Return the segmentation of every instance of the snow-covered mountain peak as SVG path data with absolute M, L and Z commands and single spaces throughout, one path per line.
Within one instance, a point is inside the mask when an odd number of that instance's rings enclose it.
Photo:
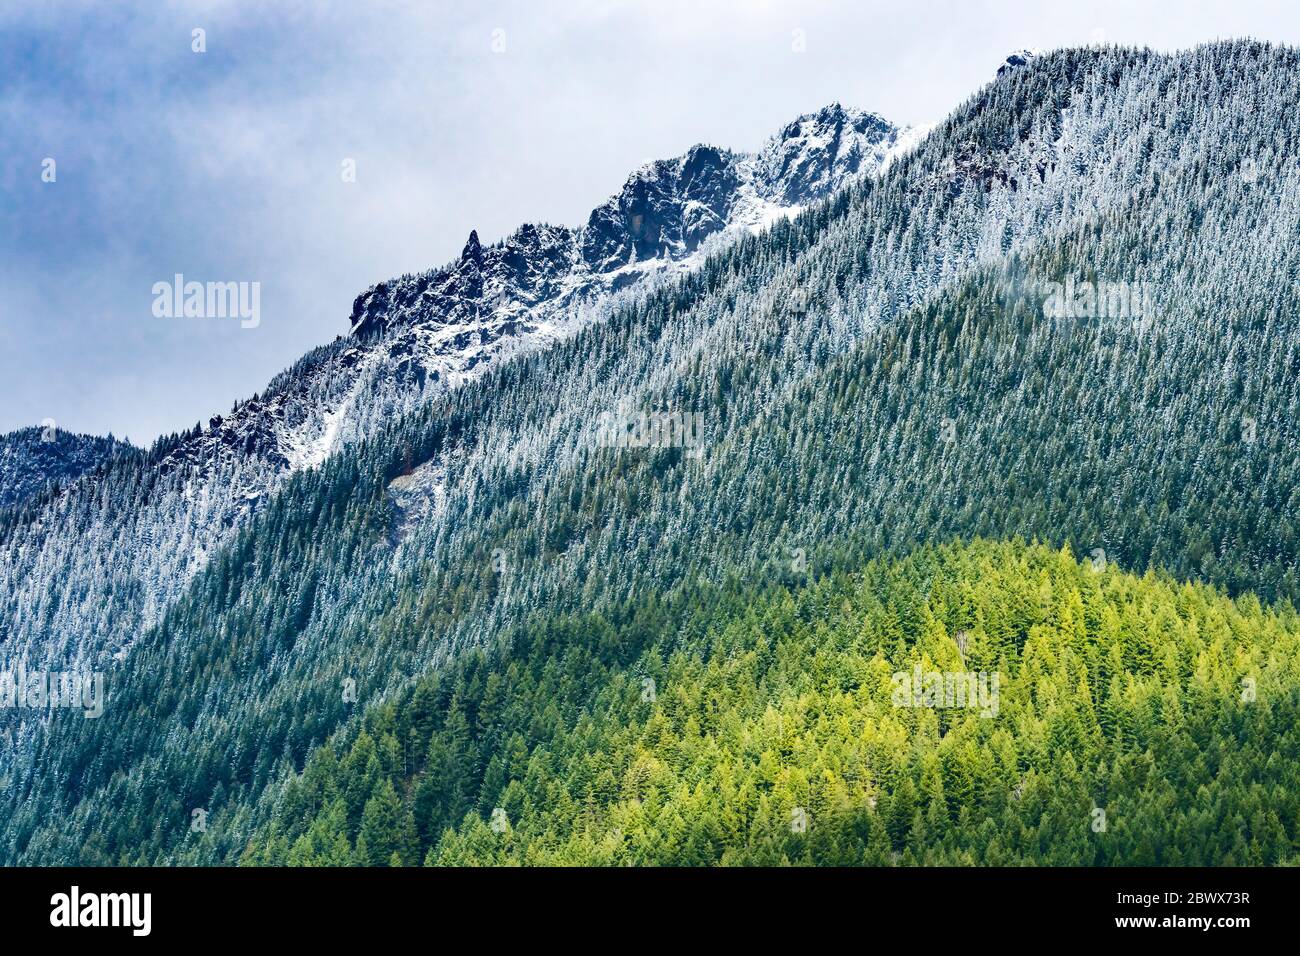
M 607 298 L 630 293 L 645 281 L 696 268 L 710 249 L 789 216 L 861 176 L 879 173 L 898 155 L 918 141 L 923 131 L 897 128 L 878 115 L 834 103 L 788 123 L 755 153 L 738 152 L 698 143 L 679 156 L 647 163 L 631 173 L 617 193 L 595 208 L 580 227 L 525 223 L 508 237 L 486 246 L 472 230 L 458 258 L 442 267 L 381 282 L 359 295 L 352 306 L 350 337 L 317 350 L 274 382 L 263 396 L 245 404 L 169 456 L 173 462 L 202 460 L 210 450 L 249 451 L 276 467 L 292 470 L 320 463 L 338 442 L 367 431 L 362 419 L 422 401 L 425 390 L 454 384 L 521 349 L 539 348 L 582 327 Z
M 458 261 L 430 272 L 380 283 L 357 298 L 351 319 L 352 334 L 362 338 L 401 326 L 481 322 L 487 316 L 532 311 L 569 312 L 574 303 L 621 291 L 668 267 L 690 268 L 695 255 L 712 236 L 762 228 L 837 190 L 853 178 L 882 170 L 903 144 L 912 142 L 907 133 L 873 113 L 850 109 L 836 103 L 793 120 L 753 155 L 699 143 L 675 158 L 648 162 L 632 172 L 619 191 L 593 210 L 580 227 L 525 225 L 505 240 L 485 248 L 473 232 Z
M 427 389 L 447 387 L 522 349 L 539 348 L 577 330 L 600 310 L 602 300 L 632 292 L 644 282 L 696 268 L 710 249 L 789 216 L 861 176 L 878 173 L 920 138 L 920 131 L 899 129 L 878 115 L 834 103 L 789 122 L 754 154 L 697 144 L 679 156 L 647 163 L 631 173 L 617 193 L 592 210 L 582 226 L 526 224 L 504 239 L 487 245 L 471 230 L 458 258 L 441 267 L 376 283 L 353 301 L 350 335 L 314 351 L 271 383 L 264 393 L 211 420 L 209 428 L 183 436 L 162 458 L 162 469 L 205 472 L 204 461 L 256 459 L 276 474 L 319 464 L 340 442 L 367 433 L 369 424 L 426 399 Z
M 1039 55 L 1039 51 L 1035 49 L 1023 49 L 1014 52 L 1007 57 L 997 70 L 997 76 L 1001 76 L 1010 70 L 1028 66 L 1033 59 Z
M 762 193 L 768 198 L 791 205 L 803 205 L 837 188 L 848 179 L 865 171 L 880 168 L 901 131 L 877 114 L 845 108 L 837 102 L 814 112 L 800 116 L 767 142 L 754 159 Z

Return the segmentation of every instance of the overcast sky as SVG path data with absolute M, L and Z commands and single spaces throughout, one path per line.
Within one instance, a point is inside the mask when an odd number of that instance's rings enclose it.
M 1111 42 L 1175 50 L 1218 38 L 1248 36 L 1300 44 L 1300 15 L 1294 2 L 1166 3 L 933 2 L 561 2 L 494 3 L 272 0 L 212 2 L 8 0 L 0 15 L 0 432 L 52 418 L 60 427 L 147 441 L 228 409 L 313 346 L 346 332 L 352 298 L 378 280 L 442 264 L 457 255 L 472 227 L 488 243 L 530 220 L 577 224 L 642 162 L 679 154 L 695 142 L 752 150 L 792 118 L 833 101 L 878 112 L 899 124 L 937 121 L 991 76 L 1012 50 Z M 152 313 L 153 285 L 180 272 L 189 280 L 260 282 L 260 326 L 243 329 L 237 320 L 158 318 Z M 194 29 L 205 30 L 206 53 L 192 52 Z M 355 160 L 356 182 L 343 181 L 346 159 Z M 55 160 L 53 183 L 42 181 L 46 158 Z

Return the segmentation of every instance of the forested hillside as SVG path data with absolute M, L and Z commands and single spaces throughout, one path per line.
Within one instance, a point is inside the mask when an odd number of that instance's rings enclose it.
M 1141 578 L 1040 546 L 980 542 L 921 551 L 902 561 L 880 560 L 802 589 L 755 592 L 692 588 L 605 615 L 539 617 L 512 631 L 501 646 L 429 677 L 317 752 L 243 856 L 244 863 L 288 865 L 968 864 L 1261 865 L 1300 860 L 1300 619 L 1289 605 L 1277 611 L 1153 573 Z M 910 680 L 917 665 L 924 672 L 999 674 L 996 708 L 899 705 L 896 672 Z
M 657 754 L 646 776 L 669 817 L 639 820 L 643 833 L 674 833 L 696 804 L 672 780 L 719 787 L 740 738 L 762 738 L 767 702 L 802 670 L 781 661 L 749 660 L 749 642 L 788 640 L 811 679 L 823 662 L 792 621 L 731 634 L 736 654 L 706 652 L 689 629 L 740 625 L 753 590 L 847 572 L 908 575 L 907 554 L 956 538 L 1021 536 L 1064 545 L 1099 565 L 1205 580 L 1243 598 L 1158 583 L 1129 602 L 1122 593 L 1102 603 L 1121 618 L 1148 605 L 1171 612 L 1115 639 L 1105 621 L 1078 634 L 1072 663 L 1047 666 L 1041 687 L 1016 624 L 977 639 L 1013 675 L 1000 717 L 965 726 L 930 758 L 884 741 L 874 771 L 896 778 L 840 777 L 836 741 L 867 732 L 868 718 L 900 722 L 907 734 L 936 717 L 876 711 L 871 683 L 815 745 L 771 772 L 818 780 L 811 821 L 824 821 L 843 793 L 886 805 L 912 773 L 922 821 L 946 807 L 953 821 L 961 810 L 946 795 L 939 801 L 925 761 L 971 734 L 970 793 L 995 820 L 1027 773 L 1050 765 L 1061 803 L 1038 792 L 1057 819 L 1111 782 L 1125 804 L 1106 847 L 1051 823 L 1064 843 L 1012 834 L 996 845 L 936 817 L 918 842 L 912 812 L 893 809 L 887 844 L 869 830 L 835 839 L 848 855 L 965 861 L 964 853 L 1030 860 L 1037 846 L 1044 860 L 1190 860 L 1198 815 L 1174 833 L 1170 794 L 1196 794 L 1249 821 L 1202 845 L 1219 858 L 1283 861 L 1295 834 L 1295 804 L 1276 802 L 1276 782 L 1295 776 L 1260 754 L 1286 754 L 1285 670 L 1295 665 L 1288 600 L 1296 598 L 1296 421 L 1300 415 L 1300 61 L 1292 50 L 1244 42 L 1167 55 L 1131 50 L 1065 50 L 1005 71 L 879 180 L 862 181 L 789 221 L 710 256 L 699 269 L 545 351 L 501 365 L 298 474 L 216 555 L 109 675 L 109 708 L 100 720 L 0 716 L 16 745 L 1 756 L 0 846 L 7 862 L 277 862 L 292 852 L 355 856 L 375 781 L 369 770 L 340 776 L 346 821 L 312 785 L 300 790 L 303 811 L 328 817 L 305 849 L 284 814 L 287 783 L 327 740 L 341 761 L 367 719 L 376 745 L 427 711 L 399 774 L 387 749 L 376 757 L 392 795 L 383 789 L 371 818 L 413 813 L 415 840 L 403 825 L 402 862 L 473 857 L 503 848 L 485 843 L 467 811 L 525 819 L 525 790 L 552 773 L 559 789 L 572 768 L 533 770 L 514 743 L 467 730 L 477 752 L 423 762 L 450 718 L 479 722 L 474 673 L 530 674 L 555 702 L 518 732 L 526 755 L 590 732 L 609 763 L 591 811 L 613 813 L 626 780 L 614 771 L 655 723 L 652 712 L 619 709 L 643 653 L 694 649 L 658 682 L 660 702 L 697 685 L 713 687 L 734 715 L 715 752 Z M 835 576 L 800 597 L 828 595 L 822 627 L 843 661 L 896 665 L 902 634 L 874 644 L 864 605 L 855 630 L 840 605 L 866 599 Z M 757 812 L 710 820 L 684 851 L 688 859 L 778 859 L 808 846 L 768 843 Z M 608 448 L 603 426 L 653 410 L 698 415 L 704 427 L 694 448 Z M 1151 290 L 1139 313 L 1044 314 L 1051 283 L 1102 281 Z M 1021 588 L 1036 594 L 1044 556 L 989 552 L 987 575 L 1001 582 L 981 605 L 989 620 L 1019 614 Z M 1260 662 L 1276 708 L 1240 711 L 1237 658 L 1194 683 L 1204 631 Z M 553 817 L 530 819 L 514 858 L 603 853 L 556 798 Z M 1040 722 L 1055 713 L 1047 696 L 1016 697 L 1031 685 L 1079 716 L 1044 750 Z M 1226 633 L 1185 607 L 1184 593 L 1235 623 Z M 807 689 L 830 714 L 838 706 L 834 681 Z M 419 704 L 409 690 L 439 680 L 440 704 Z M 726 785 L 756 801 L 764 791 L 743 772 Z M 1254 750 L 1235 719 L 1269 722 Z M 389 842 L 365 840 L 365 859 L 390 860 Z M 661 860 L 643 843 L 608 851 Z M 451 708 L 450 688 L 466 682 L 462 704 Z
M 30 507 L 46 500 L 60 489 L 84 475 L 102 467 L 117 455 L 131 455 L 136 449 L 110 435 L 105 437 L 73 434 L 49 425 L 22 429 L 0 437 L 0 511 L 26 505 Z

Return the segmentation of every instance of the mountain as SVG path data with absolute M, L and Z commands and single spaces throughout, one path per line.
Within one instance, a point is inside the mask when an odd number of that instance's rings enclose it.
M 27 502 L 52 485 L 65 486 L 117 455 L 135 450 L 131 446 L 114 438 L 72 434 L 50 425 L 19 430 L 0 437 L 0 510 Z
M 526 224 L 502 242 L 484 246 L 473 232 L 458 259 L 444 267 L 378 284 L 356 299 L 349 334 L 310 352 L 256 395 L 191 430 L 159 440 L 144 459 L 77 488 L 23 522 L 0 527 L 0 642 L 12 656 L 51 662 L 121 656 L 142 629 L 154 624 L 198 573 L 292 473 L 318 466 L 342 446 L 374 435 L 384 426 L 512 356 L 548 347 L 650 289 L 699 267 L 709 250 L 720 249 L 863 176 L 878 174 L 915 141 L 917 133 L 836 104 L 792 122 L 754 155 L 699 145 L 677 159 L 648 164 L 577 228 Z
M 9 863 L 276 862 L 300 842 L 286 821 L 301 819 L 348 855 L 385 820 L 403 821 L 409 784 L 425 795 L 413 823 L 417 845 L 474 858 L 496 807 L 524 829 L 521 854 L 545 831 L 576 858 L 589 858 L 569 811 L 581 804 L 605 827 L 620 792 L 642 797 L 647 834 L 664 825 L 693 860 L 777 858 L 752 821 L 700 817 L 682 789 L 664 818 L 645 787 L 702 767 L 722 780 L 745 761 L 657 749 L 748 727 L 798 700 L 783 681 L 839 707 L 849 722 L 875 713 L 857 662 L 875 651 L 895 666 L 965 629 L 974 655 L 994 633 L 1006 673 L 1054 697 L 954 743 L 962 753 L 873 751 L 893 775 L 859 787 L 846 735 L 828 727 L 816 753 L 783 743 L 765 762 L 771 814 L 814 772 L 865 828 L 840 844 L 884 852 L 868 796 L 893 809 L 924 792 L 919 814 L 890 810 L 889 852 L 951 862 L 993 845 L 935 785 L 985 780 L 984 732 L 1029 776 L 1070 782 L 1050 809 L 1046 844 L 1016 833 L 997 849 L 1008 859 L 1084 861 L 1090 830 L 1071 822 L 1086 793 L 1065 762 L 1103 754 L 1138 776 L 1114 783 L 1139 826 L 1097 860 L 1147 860 L 1166 835 L 1158 812 L 1132 810 L 1149 789 L 1165 808 L 1197 806 L 1204 782 L 1229 765 L 1215 809 L 1180 822 L 1200 833 L 1226 820 L 1231 832 L 1204 845 L 1215 861 L 1284 860 L 1297 838 L 1294 813 L 1271 815 L 1236 783 L 1255 779 L 1271 795 L 1295 779 L 1294 668 L 1284 665 L 1295 628 L 1300 344 L 1299 154 L 1300 61 L 1291 49 L 1237 41 L 1171 54 L 1119 49 L 1053 51 L 997 76 L 879 176 L 860 176 L 800 213 L 701 253 L 698 266 L 620 294 L 545 349 L 519 350 L 334 448 L 318 467 L 293 469 L 208 556 L 106 674 L 111 696 L 104 716 L 0 714 L 15 743 L 1 753 L 0 847 Z M 42 532 L 42 562 L 71 582 L 65 590 L 27 592 L 13 617 L 49 615 L 87 590 L 63 529 L 9 523 L 4 542 L 25 558 Z M 413 312 L 391 299 L 392 315 L 310 358 L 303 370 L 411 331 Z M 1012 542 L 946 571 L 911 554 L 975 535 Z M 656 676 L 660 712 L 648 728 L 610 696 L 630 677 Z M 845 578 L 868 569 L 895 578 L 872 611 Z M 1017 536 L 1088 555 L 1088 570 L 1018 549 Z M 105 490 L 127 485 L 127 472 L 109 469 L 93 514 L 121 506 Z M 1128 569 L 1099 600 L 1077 575 Z M 352 751 L 362 727 L 400 729 L 375 744 Z M 1249 725 L 1268 743 L 1230 765 Z M 330 778 L 345 790 L 342 824 L 328 792 Z M 101 593 L 131 595 L 125 573 Z M 1128 595 L 1147 571 L 1162 585 Z M 787 589 L 807 612 L 784 614 Z M 671 829 L 674 813 L 705 832 Z M 1167 844 L 1191 860 L 1192 842 Z

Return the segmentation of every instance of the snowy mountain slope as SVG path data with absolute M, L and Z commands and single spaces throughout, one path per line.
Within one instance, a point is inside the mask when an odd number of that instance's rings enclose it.
M 51 426 L 22 429 L 0 437 L 0 510 L 23 503 L 37 495 L 53 482 L 64 487 L 114 456 L 135 449 L 111 436 L 104 437 L 73 434 Z
M 853 211 L 823 229 L 809 221 L 795 224 L 818 238 L 794 262 L 765 247 L 749 251 L 761 261 L 701 302 L 695 287 L 652 314 L 644 330 L 611 323 L 540 355 L 528 370 L 459 392 L 458 408 L 471 403 L 483 417 L 475 433 L 438 458 L 447 482 L 430 490 L 428 513 L 437 519 L 403 532 L 407 570 L 450 565 L 497 547 L 520 554 L 537 550 L 536 539 L 491 540 L 507 512 L 542 513 L 571 498 L 608 454 L 596 436 L 604 416 L 657 408 L 704 409 L 705 448 L 747 447 L 746 461 L 756 469 L 772 464 L 762 437 L 802 388 L 838 357 L 860 347 L 865 334 L 989 268 L 1006 271 L 1005 298 L 1041 317 L 1040 284 L 1079 269 L 1055 258 L 1027 277 L 1009 264 L 1044 247 L 1077 250 L 1087 272 L 1151 288 L 1154 300 L 1146 321 L 1179 330 L 1207 320 L 1206 303 L 1225 300 L 1250 315 L 1282 315 L 1276 287 L 1242 280 L 1241 256 L 1266 265 L 1294 260 L 1300 180 L 1295 163 L 1270 163 L 1256 181 L 1238 174 L 1243 156 L 1296 156 L 1290 126 L 1256 126 L 1259 117 L 1285 116 L 1286 94 L 1300 73 L 1288 57 L 1244 44 L 1210 48 L 1172 58 L 1127 52 L 1059 54 L 1047 61 L 1004 73 L 931 136 L 892 174 L 847 199 Z M 542 606 L 635 552 L 620 581 L 630 592 L 643 577 L 657 587 L 689 554 L 706 566 L 716 552 L 699 542 L 727 528 L 773 523 L 796 506 L 790 502 L 738 518 L 736 503 L 748 494 L 744 472 L 725 451 L 713 451 L 683 475 L 680 494 L 641 499 L 624 526 L 606 528 L 606 510 L 572 516 L 579 533 L 559 522 L 538 532 L 553 550 L 497 597 L 493 617 L 464 628 L 465 641 L 491 633 L 527 605 Z M 1154 243 L 1145 263 L 1092 237 L 1137 206 L 1143 230 L 1182 237 L 1175 243 Z M 901 436 L 886 431 L 856 438 L 877 455 L 916 455 L 917 435 Z M 843 530 L 842 502 L 806 518 L 805 541 L 825 541 Z M 687 500 L 695 503 L 698 523 L 672 548 L 664 541 L 683 524 Z M 893 375 L 929 375 L 929 356 L 912 354 Z M 808 311 L 797 315 L 781 307 L 797 287 L 808 291 Z M 787 529 L 756 536 L 759 554 L 780 544 Z M 1206 95 L 1207 78 L 1225 71 L 1238 82 Z M 786 480 L 822 472 L 806 459 Z M 1270 83 L 1254 78 L 1258 57 L 1273 71 Z M 1033 374 L 1012 364 L 1005 373 L 1014 383 Z M 805 442 L 827 427 L 817 418 L 806 426 Z M 402 514 L 412 515 L 411 488 L 402 488 Z M 927 472 L 920 465 L 898 488 Z M 978 419 L 978 404 L 962 412 Z M 1201 233 L 1190 224 L 1214 222 Z
M 335 451 L 509 356 L 545 348 L 647 291 L 699 266 L 709 252 L 771 224 L 858 178 L 882 170 L 917 138 L 876 116 L 834 105 L 795 120 L 754 155 L 698 145 L 683 156 L 643 166 L 579 228 L 527 224 L 503 241 L 485 247 L 472 232 L 459 258 L 439 269 L 377 284 L 356 299 L 349 334 L 311 352 L 255 396 L 200 428 L 163 442 L 150 453 L 139 474 L 120 472 L 110 480 L 81 484 L 24 526 L 7 528 L 0 541 L 0 649 L 44 660 L 120 655 L 139 630 L 152 624 L 214 552 L 291 473 L 319 465 Z

